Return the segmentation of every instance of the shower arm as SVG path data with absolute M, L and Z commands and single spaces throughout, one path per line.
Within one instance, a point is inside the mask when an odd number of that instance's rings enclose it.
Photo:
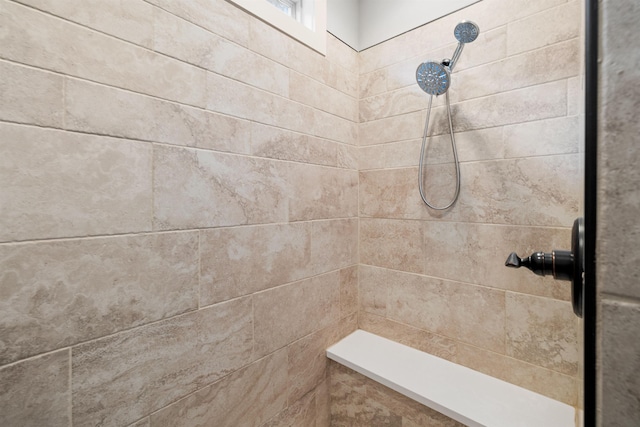
M 457 47 L 453 54 L 451 60 L 450 58 L 448 67 L 450 72 L 453 72 L 453 70 L 463 50 L 465 43 L 459 42 Z

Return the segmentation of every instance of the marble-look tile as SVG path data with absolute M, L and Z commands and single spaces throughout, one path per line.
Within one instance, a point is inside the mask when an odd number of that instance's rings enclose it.
M 359 279 L 359 316 L 367 314 L 374 314 L 383 317 L 387 316 L 387 308 L 389 300 L 389 286 L 387 286 L 387 280 L 389 273 L 386 269 L 360 264 L 358 273 Z
M 420 196 L 418 186 L 418 168 L 413 167 L 409 168 L 380 170 L 360 172 L 359 187 L 359 212 L 362 217 L 395 218 L 400 219 L 422 219 L 428 217 L 428 211 Z
M 425 222 L 425 243 L 426 275 L 442 278 L 563 300 L 569 300 L 571 289 L 570 282 L 555 281 L 551 276 L 543 277 L 535 275 L 526 270 L 505 268 L 503 263 L 511 252 L 516 252 L 521 256 L 529 256 L 532 252 L 542 251 L 549 252 L 554 249 L 570 249 L 570 230 L 565 228 L 531 227 L 433 221 Z
M 567 404 L 574 407 L 577 402 L 577 395 L 578 383 L 575 377 L 566 375 L 506 356 L 480 348 L 459 343 L 458 348 L 457 363 L 467 367 L 538 393 Z
M 340 271 L 340 317 L 343 318 L 348 315 L 358 312 L 358 267 L 354 265 Z
M 360 223 L 360 263 L 416 273 L 424 273 L 425 250 L 424 243 L 424 226 L 420 221 L 404 220 L 374 219 L 361 218 Z
M 505 301 L 504 292 L 496 290 L 397 271 L 360 266 L 360 302 L 362 311 L 413 327 L 439 336 L 435 347 L 449 346 L 452 340 L 460 341 L 504 353 Z M 444 338 L 443 345 L 438 342 Z M 459 310 L 450 307 L 465 308 Z M 444 354 L 448 354 L 445 347 Z M 389 329 L 388 325 L 383 328 Z
M 458 13 L 466 15 L 470 13 L 479 21 L 481 30 L 486 29 L 486 30 L 507 24 L 539 13 L 553 8 L 557 6 L 566 4 L 567 0 L 541 0 L 534 2 L 523 0 L 514 0 L 510 1 L 498 0 L 484 0 L 475 4 L 470 7 L 464 9 Z
M 357 170 L 358 168 L 359 151 L 357 146 L 346 144 L 337 144 L 337 167 L 343 168 Z
M 158 146 L 154 146 L 154 180 L 153 185 L 154 207 L 154 229 L 163 229 L 223 226 L 287 221 L 288 196 L 287 165 L 282 162 L 197 150 Z M 238 180 L 242 180 L 242 185 L 238 185 Z
M 254 294 L 255 344 L 254 351 L 258 357 L 268 354 L 291 343 L 296 340 L 308 334 L 328 326 L 339 319 L 340 313 L 339 299 L 340 293 L 339 272 L 332 272 L 327 274 Z
M 348 71 L 353 73 L 357 73 L 359 68 L 358 57 L 359 53 L 341 40 L 329 33 L 327 35 L 327 56 L 331 62 L 336 64 Z
M 310 334 L 294 342 L 287 347 L 288 361 L 288 402 L 294 402 L 300 399 L 318 386 L 323 381 L 327 378 L 327 363 L 329 359 L 326 356 L 326 349 L 341 338 L 338 324 L 334 323 L 329 326 L 319 331 Z
M 74 347 L 72 355 L 73 413 L 74 424 L 114 426 L 128 424 L 193 392 L 240 368 L 252 360 L 253 336 L 252 305 L 251 298 L 243 298 L 177 317 L 137 328 Z
M 0 321 L 0 365 L 27 357 L 103 336 L 195 309 L 198 305 L 198 233 L 179 233 L 112 237 L 92 239 L 68 240 L 10 245 L 0 245 L 0 285 L 3 297 L 0 301 L 0 311 L 4 313 Z
M 505 143 L 503 137 L 503 127 L 488 128 L 463 132 L 456 132 L 454 136 L 456 144 L 458 157 L 461 162 L 467 162 L 485 160 L 500 159 L 505 157 Z M 429 137 L 425 157 L 425 164 L 445 163 L 449 163 L 453 161 L 450 135 L 447 133 L 443 135 Z
M 65 349 L 57 352 L 22 361 L 15 364 L 0 368 L 0 425 L 7 426 L 36 427 L 46 426 L 57 427 L 67 427 L 72 423 L 69 417 L 70 411 L 69 350 Z
M 457 87 L 462 82 L 463 78 L 458 76 L 460 71 L 481 65 L 497 61 L 506 57 L 506 27 L 503 26 L 487 32 L 481 31 L 474 44 L 465 49 L 456 66 L 456 72 L 452 77 L 452 88 Z M 388 71 L 387 90 L 394 90 L 416 84 L 415 74 L 419 65 L 426 61 L 440 61 L 451 56 L 458 44 L 453 37 L 450 44 L 428 52 L 421 52 L 419 56 L 403 61 L 386 68 Z
M 560 80 L 555 82 L 547 83 L 456 103 L 451 106 L 454 131 L 456 132 L 493 127 L 511 124 L 557 117 L 566 116 L 567 106 L 567 80 Z M 449 133 L 446 111 L 441 105 L 432 111 L 431 135 L 437 135 Z
M 328 378 L 320 384 L 316 389 L 315 393 L 316 397 L 316 427 L 330 427 L 331 423 L 330 393 L 329 381 Z
M 224 228 L 201 231 L 200 252 L 200 305 L 207 305 L 263 290 L 311 276 L 311 224 L 307 223 Z
M 356 171 L 318 166 L 299 164 L 290 164 L 288 181 L 291 186 L 291 197 L 289 203 L 289 220 L 294 221 L 319 219 L 357 217 L 358 175 Z
M 115 139 L 5 123 L 0 125 L 1 143 L 3 155 L 0 159 L 0 180 L 11 185 L 3 185 L 0 192 L 3 203 L 0 209 L 0 241 L 22 240 L 79 236 L 149 230 L 151 215 L 151 145 Z
M 289 95 L 291 99 L 310 106 L 355 122 L 358 117 L 358 104 L 356 99 L 297 72 L 291 70 L 289 78 Z
M 506 355 L 571 376 L 576 376 L 578 372 L 578 346 L 579 320 L 574 314 L 570 303 L 566 302 L 508 292 L 506 296 Z
M 206 106 L 208 110 L 254 121 L 265 124 L 309 134 L 309 133 L 325 137 L 316 132 L 316 115 L 317 111 L 308 106 L 296 102 L 214 73 L 207 73 L 207 82 L 206 91 L 207 101 Z M 336 120 L 345 120 L 334 116 Z
M 600 425 L 629 426 L 640 420 L 640 386 L 638 377 L 639 355 L 637 334 L 640 316 L 638 278 L 640 274 L 640 252 L 638 248 L 638 209 L 640 174 L 639 169 L 640 153 L 637 149 L 637 138 L 640 128 L 637 113 L 640 97 L 637 41 L 628 39 L 637 22 L 638 6 L 636 2 L 627 0 L 620 2 L 599 4 L 602 19 L 600 41 L 602 47 L 599 65 L 598 172 L 598 244 L 597 271 L 598 289 L 602 298 L 598 306 L 600 340 L 598 348 L 599 364 L 598 382 Z
M 130 425 L 129 427 L 150 427 L 150 418 L 148 417 L 146 417 L 141 420 L 137 422 Z
M 179 145 L 192 146 L 216 150 L 248 154 L 250 150 L 251 128 L 250 122 L 126 91 L 68 78 L 66 82 L 65 122 L 66 128 L 83 132 L 100 134 Z
M 627 0 L 619 4 L 602 4 L 602 12 L 605 17 L 602 34 L 602 61 L 600 66 L 599 93 L 600 91 L 598 130 L 598 234 L 604 237 L 598 241 L 598 286 L 603 292 L 640 299 L 640 289 L 635 278 L 640 277 L 640 252 L 637 244 L 640 233 L 638 218 L 638 201 L 640 197 L 640 152 L 637 148 L 637 137 L 640 132 L 640 121 L 636 119 L 640 97 L 640 73 L 638 69 L 637 43 L 624 43 L 637 21 L 637 5 Z M 614 405 L 610 411 L 615 411 L 620 406 Z M 608 413 L 606 418 L 613 417 L 614 413 Z
M 61 128 L 63 124 L 63 78 L 58 75 L 3 61 L 0 61 L 0 97 L 3 101 L 0 105 L 0 120 Z
M 532 2 L 525 0 L 508 1 L 500 0 L 484 0 L 465 8 L 385 42 L 360 52 L 360 72 L 364 74 L 399 62 L 419 55 L 426 50 L 434 50 L 455 42 L 452 33 L 455 26 L 459 21 L 470 18 L 480 26 L 481 36 L 508 23 L 566 2 L 566 0 L 543 0 Z M 467 48 L 462 56 L 463 61 L 468 52 L 477 47 L 472 45 Z M 481 39 L 475 43 L 482 43 Z
M 176 119 L 177 123 L 164 123 L 165 127 L 174 126 L 185 127 L 188 132 L 184 137 L 176 138 L 166 142 L 181 145 L 188 145 L 200 148 L 233 153 L 250 154 L 253 125 L 251 122 L 223 115 L 195 109 L 188 107 L 180 106 L 175 113 L 171 115 L 172 119 Z
M 344 219 L 320 221 L 314 221 L 311 226 L 312 233 L 311 246 L 311 255 L 312 271 L 317 274 L 335 270 L 358 264 L 358 220 L 354 218 L 352 219 Z
M 361 99 L 359 105 L 359 112 L 360 122 L 366 122 L 427 109 L 429 97 L 417 84 L 389 92 Z
M 329 360 L 329 379 L 331 385 L 338 383 L 341 383 L 362 394 L 366 394 L 367 377 L 357 372 L 350 369 L 343 365 L 332 360 Z
M 269 421 L 260 427 L 312 427 L 316 426 L 316 397 L 315 393 L 308 393 L 304 397 L 293 403 L 284 410 Z
M 302 126 L 304 131 L 309 132 L 309 123 L 313 123 L 312 131 L 314 135 L 324 138 L 352 145 L 357 145 L 358 141 L 358 126 L 356 122 L 316 109 L 313 112 L 313 122 L 306 121 L 307 127 Z
M 0 55 L 4 58 L 81 78 L 87 79 L 178 102 L 203 107 L 205 98 L 203 89 L 206 79 L 206 71 L 168 57 L 52 16 L 11 2 L 5 2 L 0 18 L 5 31 L 5 39 L 0 45 Z
M 509 158 L 516 157 L 539 156 L 557 154 L 577 153 L 580 149 L 581 142 L 579 138 L 581 130 L 581 119 L 577 116 L 571 116 L 539 121 L 530 122 L 506 126 L 504 128 L 505 157 Z
M 493 28 L 485 27 L 481 29 L 480 33 L 473 45 L 467 47 L 464 51 L 456 65 L 455 70 L 461 71 L 503 59 L 507 56 L 507 27 L 503 25 Z M 449 54 L 443 57 L 450 57 L 457 46 L 457 39 L 452 46 L 447 46 Z M 461 10 L 460 15 L 472 16 Z M 456 83 L 459 79 L 456 74 Z
M 326 349 L 354 331 L 357 327 L 357 314 L 353 314 L 334 322 L 324 329 L 310 334 L 294 342 L 287 347 L 288 357 L 288 398 L 289 402 L 295 401 L 320 386 L 327 378 L 327 365 L 329 360 L 326 356 Z
M 289 71 L 281 65 L 255 53 L 244 47 L 224 39 L 197 25 L 182 19 L 161 9 L 156 8 L 154 17 L 155 27 L 154 49 L 160 52 L 225 76 L 230 77 L 251 85 L 286 97 L 289 93 Z
M 234 427 L 238 426 L 257 427 L 277 414 L 286 407 L 286 397 L 287 363 L 285 351 L 280 351 L 257 361 L 248 366 L 237 371 L 217 382 L 198 391 L 151 415 L 151 427 L 202 427 L 207 426 Z
M 361 72 L 365 73 L 375 69 L 385 67 L 417 56 L 426 51 L 432 51 L 446 46 L 450 46 L 456 41 L 452 34 L 455 25 L 463 19 L 471 17 L 477 22 L 479 17 L 473 11 L 474 5 L 452 13 L 405 33 L 365 50 L 361 52 Z M 495 27 L 486 27 L 481 23 L 481 34 Z M 439 57 L 450 57 L 454 49 L 447 49 L 447 54 Z
M 19 3 L 23 3 L 65 19 L 97 30 L 148 48 L 152 48 L 153 34 L 153 6 L 142 0 L 129 0 L 85 1 L 81 3 L 71 0 L 18 0 Z
M 350 71 L 333 62 L 329 62 L 326 77 L 323 81 L 323 83 L 355 99 L 358 99 L 359 83 L 359 76 L 357 71 Z M 329 57 L 329 61 L 333 61 L 333 59 Z
M 386 270 L 377 275 L 377 279 L 383 281 L 377 284 L 377 289 L 387 286 L 387 318 L 446 337 L 502 353 L 505 351 L 505 296 L 503 291 L 450 281 L 390 270 Z
M 426 117 L 426 111 L 419 111 L 413 113 L 405 114 L 368 122 L 360 123 L 359 128 L 359 145 L 363 146 L 421 138 L 423 134 Z
M 338 147 L 342 145 L 332 141 L 313 137 L 303 133 L 292 132 L 287 130 L 263 125 L 254 122 L 251 128 L 251 153 L 256 156 L 298 162 L 330 166 L 338 166 Z
M 567 115 L 571 116 L 575 115 L 584 114 L 585 106 L 585 87 L 584 74 L 579 75 L 579 76 L 568 79 L 568 96 L 567 94 L 568 104 Z
M 359 312 L 359 328 L 375 334 L 395 341 L 447 360 L 456 362 L 457 350 L 458 344 L 455 340 L 448 338 L 411 326 L 391 320 L 381 316 L 365 312 Z
M 332 361 L 331 366 L 331 426 L 354 426 L 358 427 L 381 426 L 427 426 L 450 427 L 463 427 L 461 424 L 407 397 Z M 351 384 L 358 384 L 354 388 Z
M 402 427 L 402 416 L 390 411 L 383 402 L 379 402 L 369 398 L 364 394 L 350 387 L 346 383 L 331 380 L 331 426 L 367 427 L 376 426 Z
M 421 427 L 464 427 L 464 425 L 438 412 L 433 409 L 395 391 L 371 379 L 367 379 L 367 397 L 372 400 L 386 406 L 393 412 L 402 416 L 402 427 L 412 426 Z
M 507 49 L 508 55 L 512 55 L 578 37 L 580 34 L 581 18 L 580 6 L 578 1 L 569 1 L 568 3 L 525 18 L 521 20 L 509 22 L 507 29 L 508 36 L 507 41 Z
M 359 99 L 361 99 L 376 95 L 381 94 L 387 91 L 387 81 L 388 69 L 385 68 L 379 69 L 372 72 L 360 75 L 359 84 Z
M 497 161 L 461 164 L 461 191 L 459 201 L 447 214 L 453 220 L 472 222 L 485 222 L 499 224 L 570 227 L 579 213 L 582 171 L 579 154 L 570 154 Z M 444 177 L 435 165 L 430 169 L 435 177 Z
M 640 306 L 633 302 L 611 301 L 605 299 L 601 305 L 601 370 L 598 377 L 602 383 L 602 425 L 617 425 L 624 426 L 631 425 L 640 418 L 640 382 L 637 373 L 640 368 L 639 349 L 637 337 L 637 327 L 640 323 Z
M 323 83 L 328 83 L 327 80 L 330 62 L 327 58 L 266 23 L 257 19 L 251 20 L 248 36 L 249 38 L 249 48 L 253 51 L 277 62 L 297 72 L 304 74 L 317 80 Z
M 366 146 L 359 147 L 359 171 L 364 171 L 374 169 L 380 169 L 410 167 L 417 167 L 419 162 L 421 147 L 421 139 L 413 139 L 404 141 Z
M 452 103 L 493 94 L 545 83 L 575 76 L 579 74 L 580 64 L 580 46 L 577 38 L 567 41 L 484 65 L 460 72 L 450 89 L 450 98 Z
M 244 46 L 248 46 L 249 38 L 249 23 L 255 19 L 243 10 L 232 4 L 224 0 L 197 0 L 188 2 L 184 2 L 179 0 L 145 0 L 148 2 L 185 20 L 204 28 L 229 40 Z
M 440 46 L 434 49 L 425 49 L 420 52 L 418 56 L 413 57 L 391 65 L 383 69 L 374 71 L 372 74 L 386 70 L 386 90 L 391 91 L 412 86 L 417 85 L 416 78 L 416 73 L 418 66 L 424 62 L 434 61 L 439 62 L 444 58 L 449 58 L 457 46 L 453 38 L 450 43 L 445 46 Z M 466 59 L 463 54 L 461 59 Z M 460 70 L 459 65 L 455 70 Z M 454 78 L 452 81 L 458 80 Z M 465 49 L 465 54 L 468 52 Z

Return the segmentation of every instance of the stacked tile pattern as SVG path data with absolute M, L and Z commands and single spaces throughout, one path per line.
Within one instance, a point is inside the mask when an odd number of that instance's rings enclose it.
M 570 311 L 568 286 L 502 267 L 507 253 L 567 247 L 570 223 L 578 213 L 581 173 L 578 132 L 580 103 L 579 8 L 576 1 L 546 0 L 537 2 L 489 0 L 357 54 L 330 35 L 327 57 L 317 54 L 225 1 L 129 0 L 90 1 L 0 0 L 0 181 L 0 425 L 47 426 L 326 426 L 352 422 L 342 411 L 364 411 L 358 419 L 387 414 L 404 425 L 449 423 L 434 413 L 418 414 L 410 402 L 336 367 L 330 383 L 324 349 L 357 326 L 575 405 L 577 392 L 577 323 Z M 415 67 L 428 58 L 442 59 L 454 50 L 452 28 L 463 17 L 481 25 L 481 38 L 466 48 L 453 79 L 451 95 L 463 176 L 461 200 L 444 215 L 428 211 L 417 196 L 417 162 L 427 99 L 414 82 Z M 437 204 L 450 195 L 450 164 L 442 99 L 436 101 L 427 190 Z M 390 405 L 373 414 L 356 404 L 376 401 Z
M 570 249 L 570 226 L 580 214 L 582 200 L 581 105 L 581 8 L 579 2 L 562 0 L 528 1 L 485 0 L 360 53 L 360 174 L 359 197 L 360 229 L 360 327 L 572 405 L 578 405 L 579 376 L 578 321 L 570 306 L 570 284 L 503 267 L 507 254 L 516 250 L 522 257 L 536 250 Z M 481 31 L 478 40 L 466 46 L 453 76 L 450 91 L 454 127 L 461 165 L 461 194 L 456 204 L 447 211 L 432 211 L 423 204 L 418 193 L 418 162 L 428 99 L 415 82 L 415 69 L 423 60 L 448 58 L 457 46 L 452 30 L 463 18 L 477 22 Z M 427 156 L 426 193 L 431 202 L 442 207 L 453 196 L 454 180 L 444 97 L 434 99 Z
M 637 373 L 640 368 L 640 341 L 637 336 L 640 329 L 640 253 L 638 246 L 640 231 L 638 216 L 640 209 L 640 180 L 638 138 L 640 127 L 637 118 L 640 105 L 640 72 L 638 68 L 640 45 L 633 31 L 640 16 L 640 5 L 633 1 L 612 2 L 601 1 L 600 6 L 600 48 L 598 126 L 598 222 L 596 253 L 597 282 L 599 293 L 597 313 L 598 317 L 598 392 L 598 426 L 634 426 L 640 424 L 640 379 Z
M 133 0 L 84 1 L 0 0 L 0 266 L 0 426 L 248 426 L 329 425 L 329 400 L 325 348 L 357 327 L 357 224 L 358 54 L 330 36 L 327 56 L 321 56 L 225 1 Z
M 400 427 L 464 427 L 464 425 L 428 407 L 350 369 L 331 360 L 329 368 L 332 426 L 367 427 L 377 426 Z

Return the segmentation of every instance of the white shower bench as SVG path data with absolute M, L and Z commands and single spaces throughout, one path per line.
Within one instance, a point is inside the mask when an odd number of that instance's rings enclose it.
M 327 357 L 412 399 L 468 426 L 477 427 L 575 427 L 575 408 L 523 388 L 365 331 L 357 330 L 327 350 Z

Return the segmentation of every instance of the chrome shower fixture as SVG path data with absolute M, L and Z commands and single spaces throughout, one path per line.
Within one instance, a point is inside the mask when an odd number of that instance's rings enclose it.
M 461 54 L 465 44 L 475 41 L 479 34 L 479 29 L 478 25 L 471 21 L 462 21 L 455 27 L 454 31 L 454 35 L 459 43 L 450 61 L 449 68 L 452 72 Z
M 420 195 L 425 204 L 435 210 L 445 210 L 452 206 L 458 198 L 460 190 L 460 169 L 454 135 L 448 91 L 451 80 L 451 74 L 461 54 L 465 44 L 475 41 L 479 34 L 479 26 L 473 22 L 464 20 L 455 26 L 454 35 L 459 43 L 451 59 L 444 59 L 440 62 L 434 61 L 427 61 L 419 65 L 416 71 L 416 79 L 418 84 L 423 91 L 430 95 L 422 143 L 419 165 L 419 189 Z M 426 142 L 428 135 L 428 129 L 433 96 L 437 96 L 445 94 L 451 143 L 456 171 L 456 187 L 453 199 L 446 205 L 442 207 L 437 207 L 428 201 L 424 192 L 424 159 L 426 151 Z
M 440 95 L 444 93 L 448 90 L 450 83 L 450 74 L 445 65 L 434 61 L 428 61 L 420 64 L 416 72 L 416 78 L 418 83 L 422 90 L 431 95 Z

